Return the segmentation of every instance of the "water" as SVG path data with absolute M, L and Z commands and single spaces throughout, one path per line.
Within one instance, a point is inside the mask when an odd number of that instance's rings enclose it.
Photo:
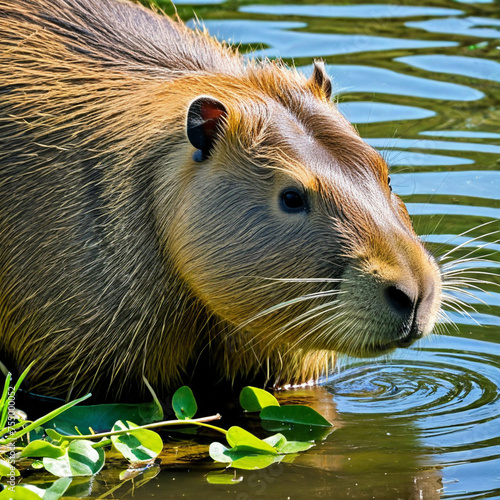
M 337 430 L 311 450 L 298 456 L 293 463 L 281 464 L 265 470 L 235 472 L 233 484 L 217 485 L 207 483 L 207 473 L 218 469 L 206 457 L 206 446 L 180 444 L 163 457 L 165 464 L 176 454 L 177 465 L 151 471 L 141 488 L 135 490 L 135 497 L 233 499 L 388 498 L 459 499 L 500 498 L 500 288 L 488 283 L 474 283 L 471 278 L 500 283 L 500 245 L 497 241 L 500 212 L 500 4 L 489 1 L 427 0 L 417 5 L 387 4 L 317 5 L 309 0 L 292 5 L 257 2 L 177 1 L 180 15 L 187 21 L 195 9 L 213 35 L 255 48 L 257 56 L 282 57 L 310 73 L 312 57 L 323 57 L 334 80 L 342 112 L 352 121 L 370 144 L 381 150 L 392 166 L 392 185 L 407 204 L 417 230 L 439 256 L 454 249 L 453 257 L 481 257 L 491 259 L 462 270 L 468 293 L 453 292 L 465 304 L 446 308 L 448 322 L 437 327 L 440 334 L 382 360 L 341 360 L 340 367 L 322 387 L 285 392 L 282 398 L 311 404 L 336 424 Z M 99 478 L 94 483 L 94 495 L 108 490 Z M 127 483 L 114 494 L 122 497 L 131 486 Z

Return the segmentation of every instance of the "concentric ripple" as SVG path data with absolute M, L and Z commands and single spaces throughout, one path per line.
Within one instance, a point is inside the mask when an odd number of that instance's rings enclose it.
M 392 428 L 410 425 L 417 430 L 416 435 L 425 453 L 435 465 L 443 468 L 444 491 L 450 494 L 455 493 L 464 488 L 468 476 L 473 477 L 480 464 L 485 480 L 466 487 L 468 492 L 498 491 L 500 484 L 500 344 L 452 337 L 442 337 L 430 342 L 422 342 L 420 348 L 397 352 L 391 359 L 383 362 L 355 363 L 343 368 L 326 386 L 333 395 L 339 414 L 347 420 L 366 421 L 383 417 L 384 425 Z

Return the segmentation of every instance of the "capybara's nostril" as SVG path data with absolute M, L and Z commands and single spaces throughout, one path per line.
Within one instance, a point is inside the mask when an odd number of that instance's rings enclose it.
M 391 308 L 400 316 L 402 320 L 407 320 L 411 315 L 413 311 L 414 307 L 414 301 L 403 291 L 395 286 L 390 286 L 386 288 L 385 293 L 386 299 Z

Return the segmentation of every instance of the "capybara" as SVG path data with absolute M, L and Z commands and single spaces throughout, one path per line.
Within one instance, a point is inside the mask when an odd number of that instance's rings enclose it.
M 0 12 L 0 296 L 1 359 L 10 370 L 18 372 L 37 359 L 26 382 L 32 391 L 69 398 L 91 390 L 109 401 L 140 397 L 144 376 L 159 394 L 167 394 L 182 383 L 191 383 L 194 368 L 202 362 L 204 380 L 251 380 L 260 377 L 269 385 L 308 382 L 327 372 L 336 352 L 367 356 L 406 346 L 432 330 L 441 302 L 441 278 L 438 266 L 414 232 L 404 204 L 391 190 L 387 164 L 378 152 L 364 142 L 331 100 L 332 85 L 321 61 L 316 61 L 310 78 L 278 61 L 244 60 L 235 49 L 156 11 L 122 0 L 3 0 Z

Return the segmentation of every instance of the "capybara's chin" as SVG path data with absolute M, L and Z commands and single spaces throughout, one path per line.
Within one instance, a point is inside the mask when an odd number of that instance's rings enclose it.
M 0 14 L 0 315 L 2 361 L 18 372 L 36 359 L 27 381 L 30 389 L 48 395 L 75 396 L 90 390 L 111 401 L 140 396 L 145 376 L 161 396 L 183 383 L 196 384 L 191 369 L 204 365 L 203 379 L 266 380 L 269 385 L 315 380 L 332 367 L 336 351 L 363 357 L 407 346 L 431 331 L 440 306 L 441 280 L 438 266 L 415 234 L 403 202 L 391 191 L 387 164 L 338 111 L 331 98 L 332 85 L 321 62 L 315 61 L 310 79 L 277 61 L 244 61 L 236 50 L 176 21 L 135 4 L 116 0 L 4 0 Z

